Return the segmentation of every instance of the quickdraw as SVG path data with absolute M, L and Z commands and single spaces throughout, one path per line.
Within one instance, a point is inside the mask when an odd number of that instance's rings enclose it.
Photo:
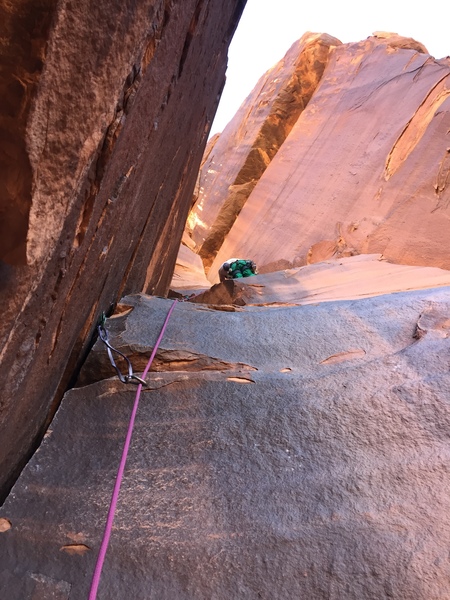
M 107 330 L 105 329 L 106 316 L 103 312 L 99 324 L 97 327 L 98 334 L 100 339 L 106 346 L 109 359 L 119 378 L 122 383 L 130 383 L 141 384 L 145 387 L 147 385 L 146 381 L 134 373 L 132 365 L 128 357 L 112 346 L 109 342 Z M 116 363 L 113 354 L 113 352 L 122 357 L 126 362 L 128 366 L 128 374 L 124 376 Z

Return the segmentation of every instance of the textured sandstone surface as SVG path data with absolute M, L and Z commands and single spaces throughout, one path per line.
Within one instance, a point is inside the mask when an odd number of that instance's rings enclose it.
M 155 357 L 152 369 L 156 371 L 215 371 L 235 369 L 242 371 L 260 369 L 261 352 L 267 352 L 264 363 L 276 360 L 278 347 L 269 343 L 262 349 L 258 332 L 263 323 L 265 340 L 276 339 L 279 319 L 268 313 L 269 308 L 301 306 L 341 300 L 355 300 L 405 291 L 450 286 L 450 272 L 441 269 L 392 265 L 375 255 L 353 257 L 244 279 L 227 281 L 196 295 L 177 309 L 179 328 L 176 340 L 168 336 L 163 339 Z M 110 344 L 130 359 L 136 372 L 143 372 L 152 350 L 146 340 L 156 338 L 161 323 L 155 319 L 151 324 L 145 317 L 159 301 L 147 296 L 129 296 L 122 299 L 119 312 L 109 320 Z M 80 386 L 111 377 L 114 373 L 102 342 L 97 340 L 81 370 L 77 385 Z M 246 330 L 255 331 L 254 340 L 246 344 L 240 334 L 242 321 L 247 322 L 255 316 L 229 317 L 228 312 L 241 312 L 244 307 L 261 307 L 262 312 L 258 314 L 258 325 L 245 325 Z M 296 331 L 294 323 L 290 337 L 301 337 L 301 330 Z M 201 304 L 201 311 L 191 311 L 190 303 Z M 299 341 L 295 345 L 300 354 L 306 350 Z M 120 357 L 116 357 L 125 374 L 127 367 Z M 237 353 L 243 358 L 237 363 L 232 359 Z M 309 324 L 312 328 L 317 325 L 315 321 Z M 295 354 L 296 348 L 289 351 Z
M 199 175 L 198 191 L 195 204 L 190 212 L 186 228 L 196 245 L 196 251 L 201 255 L 206 266 L 210 266 L 225 237 L 254 187 L 286 138 L 301 113 L 307 105 L 322 76 L 331 49 L 342 42 L 326 34 L 306 33 L 302 38 L 293 44 L 283 59 L 261 77 L 253 90 L 220 136 L 210 141 Z
M 415 41 L 388 34 L 380 34 L 360 43 L 340 45 L 331 51 L 327 67 L 312 98 L 278 152 L 258 182 L 225 240 L 211 269 L 209 278 L 213 281 L 222 262 L 234 255 L 253 259 L 260 269 L 271 270 L 314 263 L 333 257 L 349 256 L 361 253 L 382 253 L 390 262 L 450 268 L 448 246 L 450 189 L 448 185 L 450 162 L 450 59 L 435 60 Z
M 181 243 L 176 261 L 174 272 L 170 286 L 170 289 L 177 290 L 182 290 L 209 289 L 211 285 L 206 277 L 204 267 L 201 258 L 194 250 Z
M 380 255 L 375 254 L 333 259 L 312 265 L 259 275 L 244 279 L 226 281 L 215 285 L 210 289 L 197 294 L 190 301 L 211 304 L 228 304 L 273 306 L 299 304 L 299 305 L 340 300 L 348 300 L 394 293 L 402 291 L 450 285 L 450 271 L 431 267 L 421 267 L 391 264 Z
M 448 492 L 450 416 L 450 375 L 448 371 L 450 287 L 356 300 L 279 308 L 246 307 L 236 312 L 225 312 L 190 303 L 178 303 L 164 337 L 164 348 L 176 354 L 200 351 L 233 367 L 190 371 L 180 364 L 177 371 L 152 373 L 141 401 L 112 536 L 99 589 L 99 600 L 113 598 L 184 599 L 307 599 L 378 600 L 386 599 L 443 600 L 448 598 L 448 548 L 450 541 L 450 496 Z M 0 591 L 11 600 L 58 597 L 65 600 L 87 596 L 135 391 L 112 378 L 68 392 L 41 447 L 28 464 L 0 512 Z M 172 301 L 131 295 L 123 300 L 134 308 L 125 319 L 127 333 L 148 353 Z M 248 369 L 234 368 L 244 362 Z
M 26 264 L 27 256 L 27 236 L 32 190 L 32 167 L 28 153 L 26 135 L 27 123 L 32 107 L 33 98 L 45 63 L 47 50 L 46 45 L 56 0 L 43 0 L 33 4 L 28 0 L 18 0 L 13 3 L 2 1 L 0 5 L 0 19 L 2 30 L 0 45 L 1 64 L 0 77 L 0 91 L 2 99 L 0 110 L 0 132 L 2 142 L 0 148 L 0 258 L 14 264 Z
M 149 0 L 120 2 L 107 0 L 12 2 L 0 1 L 2 28 L 0 134 L 0 192 L 0 298 L 3 310 L 0 331 L 0 385 L 3 390 L 0 419 L 0 500 L 18 469 L 24 463 L 85 354 L 98 317 L 126 293 L 144 290 L 163 295 L 168 289 L 203 150 L 224 81 L 227 48 L 246 1 L 242 0 Z

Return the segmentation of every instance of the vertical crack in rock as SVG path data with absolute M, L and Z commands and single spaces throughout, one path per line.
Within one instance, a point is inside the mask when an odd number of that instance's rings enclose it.
M 140 263 L 142 248 L 142 241 L 147 238 L 146 234 L 150 228 L 159 227 L 159 235 L 152 236 L 155 243 L 155 246 L 150 254 L 150 260 L 148 261 L 146 271 L 147 275 L 142 287 L 147 293 L 152 294 L 157 286 L 156 282 L 161 280 L 155 272 L 159 265 L 164 264 L 167 259 L 168 262 L 171 248 L 166 242 L 168 238 L 162 233 L 173 227 L 173 221 L 170 217 L 170 214 L 163 219 L 158 219 L 156 226 L 155 223 L 155 216 L 152 208 L 157 204 L 158 196 L 164 194 L 166 183 L 170 181 L 174 167 L 177 162 L 181 147 L 178 147 L 172 156 L 170 165 L 159 187 L 158 192 L 151 200 L 151 206 L 145 221 L 136 226 L 136 236 L 139 241 L 136 245 L 123 276 L 119 289 L 118 297 L 122 297 L 128 293 L 127 286 L 132 270 Z M 168 207 L 169 211 L 174 210 L 179 214 L 179 206 L 178 201 L 183 191 L 181 183 L 188 170 L 188 162 L 184 167 L 177 190 L 175 195 L 173 204 Z M 152 278 L 157 281 L 151 281 Z
M 182 77 L 183 70 L 193 38 L 200 19 L 200 15 L 205 5 L 205 4 L 202 0 L 198 0 L 192 19 L 187 32 L 184 44 L 181 55 L 178 72 L 178 78 Z
M 212 264 L 217 253 L 243 207 L 254 188 L 258 180 L 270 162 L 267 155 L 263 156 L 263 152 L 259 149 L 253 149 L 249 155 L 249 159 L 246 162 L 246 166 L 252 161 L 254 168 L 259 161 L 261 165 L 252 173 L 256 176 L 249 181 L 241 184 L 230 185 L 228 189 L 228 194 L 223 204 L 220 212 L 202 246 L 199 253 L 203 261 L 206 274 Z
M 220 137 L 215 139 L 207 149 L 208 159 L 204 161 L 199 178 L 198 197 L 188 219 L 187 231 L 192 237 L 208 271 L 219 249 L 255 186 L 287 137 L 311 98 L 321 79 L 328 61 L 330 50 L 341 42 L 332 36 L 307 33 L 293 45 L 284 58 L 260 79 L 252 93 L 242 106 L 238 114 L 240 118 L 231 122 Z M 238 145 L 238 152 L 231 165 L 221 166 L 227 162 L 222 155 L 227 147 L 234 150 Z
M 164 32 L 172 16 L 173 4 L 173 0 L 167 0 L 161 2 L 152 23 L 149 35 L 146 42 L 144 51 L 142 55 L 141 66 L 142 75 L 144 74 L 148 67 L 162 38 Z
M 450 194 L 448 193 L 446 194 L 447 198 L 444 198 L 444 193 L 448 191 L 447 185 L 450 177 L 450 147 L 447 148 L 443 157 L 440 163 L 435 186 L 435 191 L 438 198 L 438 202 L 436 206 L 432 212 L 433 212 L 441 208 L 446 209 L 448 208 L 450 201 Z M 450 134 L 450 131 L 446 132 Z
M 93 212 L 95 200 L 99 190 L 106 169 L 117 141 L 125 123 L 127 115 L 131 109 L 142 80 L 143 75 L 149 66 L 171 16 L 172 3 L 170 0 L 161 4 L 153 20 L 149 35 L 144 45 L 141 58 L 133 64 L 125 80 L 122 91 L 119 96 L 112 120 L 106 130 L 104 137 L 100 143 L 91 178 L 90 188 L 87 192 L 83 210 L 76 230 L 74 244 L 75 249 L 80 246 L 86 234 Z M 121 175 L 117 180 L 109 201 L 116 202 L 123 190 L 134 167 L 133 164 L 127 172 Z M 103 213 L 100 218 L 100 222 L 107 208 L 106 204 Z
M 384 174 L 384 180 L 389 180 L 407 159 L 413 151 L 421 139 L 431 121 L 436 114 L 439 108 L 450 95 L 450 90 L 448 86 L 448 74 L 446 74 L 430 91 L 404 129 L 394 145 L 387 158 Z

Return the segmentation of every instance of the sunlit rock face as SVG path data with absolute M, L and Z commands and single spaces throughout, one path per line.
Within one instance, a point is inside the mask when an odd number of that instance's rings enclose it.
M 231 256 L 241 256 L 253 259 L 261 270 L 270 270 L 313 263 L 333 257 L 379 252 L 392 262 L 450 268 L 448 248 L 448 231 L 450 147 L 450 59 L 434 60 L 418 42 L 390 34 L 379 34 L 359 43 L 340 45 L 331 50 L 327 66 L 310 102 L 256 185 L 221 247 L 208 275 L 215 282 L 220 264 Z M 216 154 L 214 159 L 220 163 L 222 157 Z M 225 205 L 228 197 L 223 193 L 222 201 Z
M 256 184 L 288 135 L 300 115 L 307 105 L 321 78 L 331 49 L 341 42 L 326 34 L 307 33 L 290 48 L 285 57 L 264 75 L 260 79 L 252 92 L 220 136 L 211 140 L 200 172 L 196 202 L 188 217 L 187 230 L 196 246 L 196 250 L 201 256 L 206 267 L 210 266 L 223 241 Z
M 448 492 L 450 417 L 450 375 L 448 370 L 450 287 L 303 306 L 290 299 L 291 306 L 236 306 L 234 312 L 187 302 L 176 304 L 157 355 L 159 372 L 153 372 L 142 395 L 110 543 L 100 582 L 99 598 L 134 598 L 182 600 L 248 598 L 325 600 L 331 597 L 347 600 L 398 599 L 441 600 L 448 599 L 448 549 L 450 542 L 450 496 Z M 120 383 L 111 368 L 108 378 L 68 392 L 40 449 L 32 458 L 0 511 L 0 591 L 7 600 L 87 598 L 136 387 Z M 114 343 L 133 352 L 132 359 L 148 357 L 172 302 L 167 299 L 135 295 L 122 299 L 129 311 L 105 323 Z M 274 274 L 255 276 L 261 290 Z M 287 300 L 280 278 L 277 301 Z
M 0 329 L 2 402 L 0 420 L 0 499 L 19 466 L 23 464 L 82 360 L 100 313 L 108 311 L 124 292 L 145 290 L 161 294 L 167 291 L 205 144 L 223 84 L 228 45 L 244 6 L 243 0 L 209 0 L 117 2 L 108 0 L 52 1 L 0 1 L 2 29 L 0 132 L 0 259 L 2 318 Z

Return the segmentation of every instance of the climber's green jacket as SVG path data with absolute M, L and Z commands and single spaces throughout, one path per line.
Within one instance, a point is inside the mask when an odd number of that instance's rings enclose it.
M 256 265 L 253 261 L 245 259 L 231 258 L 224 262 L 219 270 L 219 275 L 220 281 L 224 281 L 228 279 L 242 278 L 257 274 L 257 270 Z
M 228 272 L 228 277 L 233 279 L 251 276 L 256 274 L 256 264 L 249 260 L 239 259 L 230 264 Z

